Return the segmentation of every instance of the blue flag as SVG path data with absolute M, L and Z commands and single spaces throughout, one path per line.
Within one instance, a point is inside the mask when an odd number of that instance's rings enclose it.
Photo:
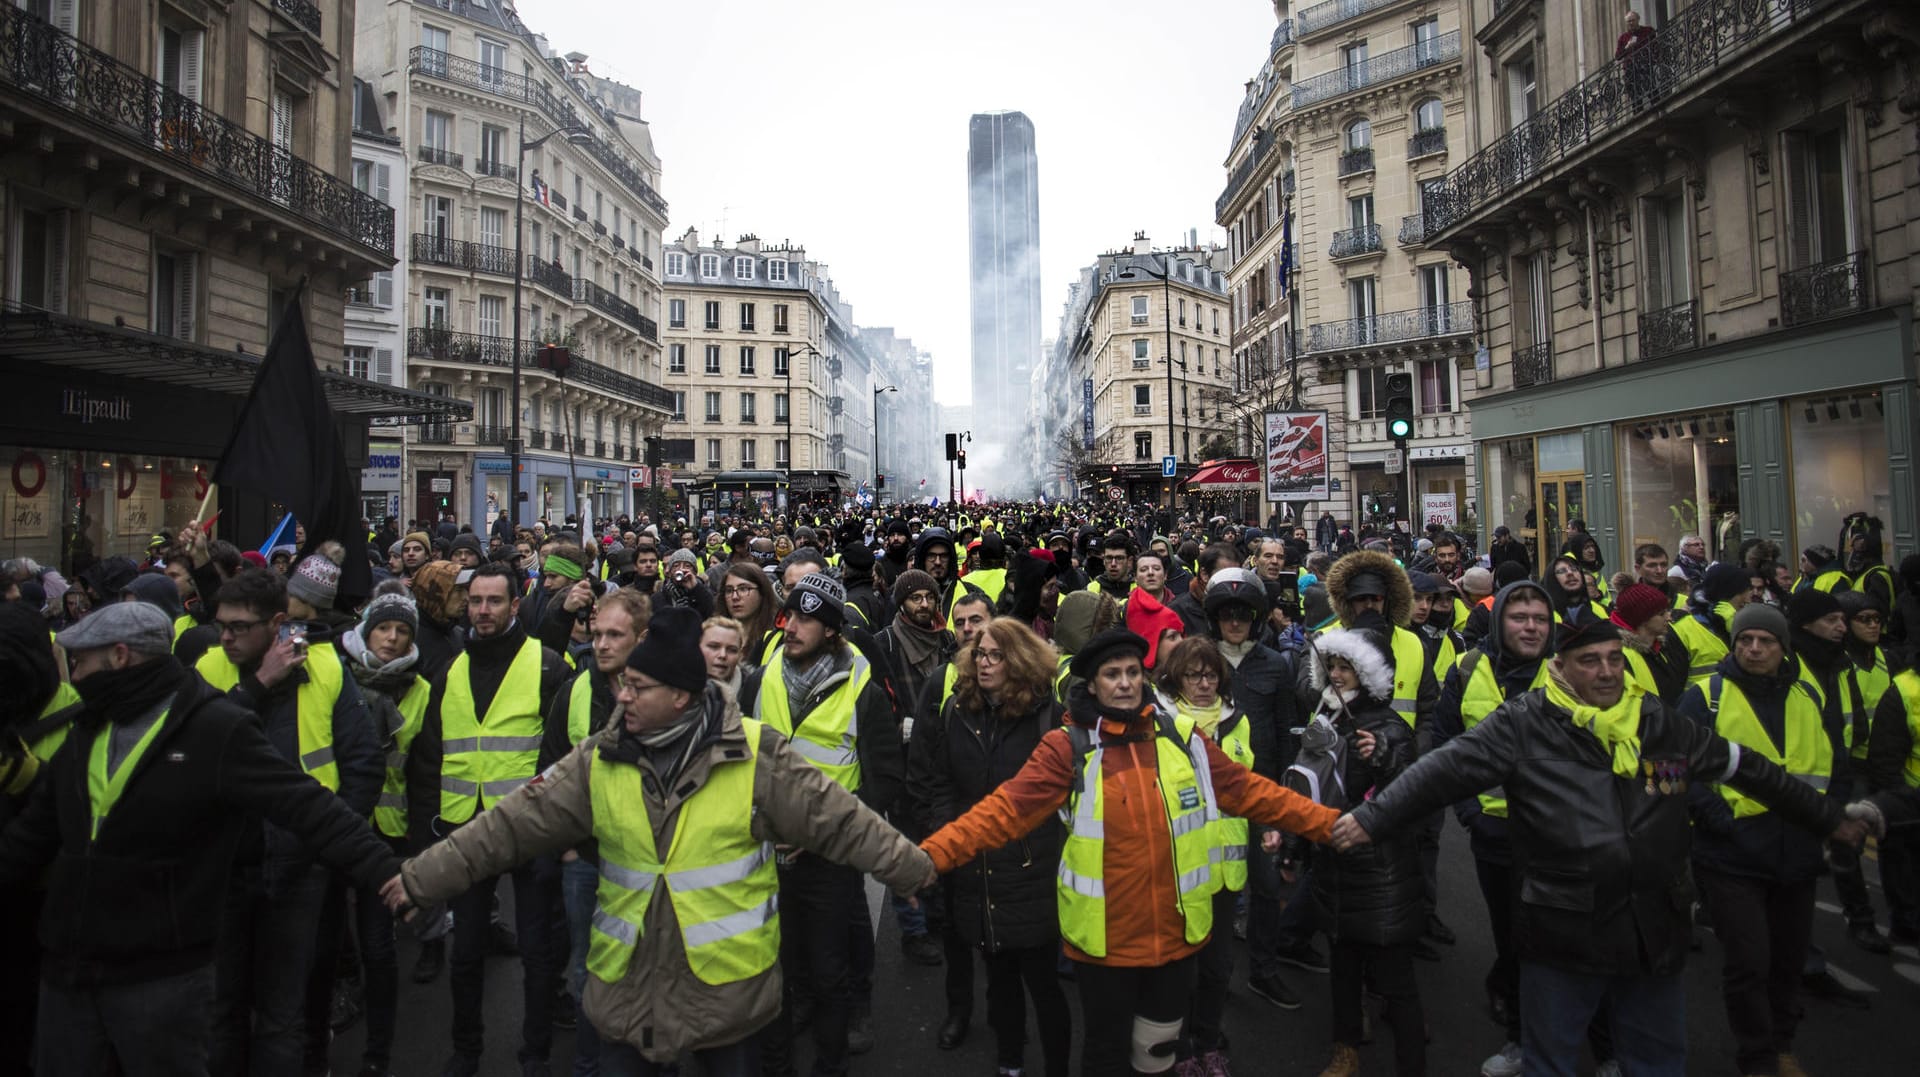
M 1281 298 L 1285 298 L 1289 293 L 1293 246 L 1291 235 L 1291 226 L 1292 214 L 1288 211 L 1283 218 L 1283 231 L 1282 248 L 1277 275 L 1278 292 Z

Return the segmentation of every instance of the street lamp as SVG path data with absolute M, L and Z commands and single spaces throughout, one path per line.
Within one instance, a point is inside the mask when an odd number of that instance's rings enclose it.
M 785 423 L 786 434 L 789 450 L 787 472 L 790 484 L 795 458 L 795 446 L 792 436 L 792 416 L 795 404 L 791 393 L 793 364 L 796 356 L 806 354 L 822 359 L 827 358 L 809 343 L 803 343 L 799 350 L 788 349 L 788 357 L 784 374 L 786 388 L 787 404 Z
M 1163 255 L 1163 270 L 1160 274 L 1148 271 L 1136 261 L 1117 276 L 1122 279 L 1134 279 L 1141 277 L 1160 280 L 1163 285 L 1163 312 L 1165 324 L 1165 356 L 1162 361 L 1166 366 L 1167 445 L 1169 455 L 1174 453 L 1174 436 L 1172 384 L 1173 357 L 1171 331 L 1172 304 L 1170 291 L 1171 257 Z M 1176 475 L 1168 479 L 1167 508 L 1167 526 L 1171 534 L 1175 517 L 1175 487 L 1177 483 L 1177 467 Z
M 877 506 L 880 500 L 878 482 L 880 472 L 878 455 L 879 437 L 878 427 L 879 415 L 879 400 L 882 393 L 897 392 L 897 386 L 889 385 L 882 388 L 873 389 L 874 401 L 872 420 L 872 438 L 873 444 L 872 471 L 876 479 L 873 491 L 873 504 Z
M 558 128 L 530 142 L 525 138 L 525 120 L 521 116 L 518 129 L 518 155 L 514 179 L 516 191 L 515 204 L 515 262 L 513 308 L 513 335 L 511 351 L 511 429 L 508 447 L 510 471 L 509 504 L 510 518 L 516 527 L 520 525 L 519 502 L 523 448 L 521 425 L 522 301 L 525 267 L 523 218 L 525 157 L 528 151 L 537 148 L 557 134 L 565 134 L 569 143 L 584 144 L 592 142 L 591 133 L 581 128 Z M 569 476 L 569 501 L 576 495 Z M 566 405 L 562 391 L 562 409 Z

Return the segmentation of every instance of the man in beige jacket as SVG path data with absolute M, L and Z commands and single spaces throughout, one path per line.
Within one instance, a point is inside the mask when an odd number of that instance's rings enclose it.
M 645 640 L 633 650 L 618 687 L 620 720 L 587 740 L 532 781 L 403 867 L 381 891 L 390 907 L 438 904 L 508 867 L 593 840 L 599 873 L 584 1009 L 603 1040 L 602 1073 L 652 1075 L 691 1050 L 711 1076 L 759 1072 L 755 1032 L 777 1015 L 782 998 L 774 845 L 795 846 L 874 875 L 898 893 L 913 894 L 936 880 L 929 857 L 792 749 L 784 736 L 742 717 L 734 700 L 705 679 L 698 616 L 689 608 L 665 607 L 654 613 Z

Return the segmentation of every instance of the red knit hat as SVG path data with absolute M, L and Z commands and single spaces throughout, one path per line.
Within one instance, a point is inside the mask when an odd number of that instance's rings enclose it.
M 1620 592 L 1615 602 L 1615 612 L 1629 628 L 1637 629 L 1653 616 L 1671 607 L 1671 600 L 1665 592 L 1648 584 L 1636 582 Z
M 1178 614 L 1141 589 L 1136 588 L 1129 592 L 1125 613 L 1125 626 L 1147 644 L 1147 653 L 1143 663 L 1149 670 L 1155 667 L 1160 637 L 1164 630 L 1184 631 L 1184 624 Z

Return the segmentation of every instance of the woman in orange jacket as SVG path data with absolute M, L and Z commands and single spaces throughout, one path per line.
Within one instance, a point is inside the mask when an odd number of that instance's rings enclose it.
M 1070 693 L 1068 727 L 1047 732 L 1024 767 L 973 808 L 922 843 L 942 873 L 1023 836 L 1065 808 L 1069 833 L 1056 886 L 1062 936 L 1076 968 L 1083 1018 L 1081 1074 L 1097 1077 L 1128 1073 L 1155 1074 L 1169 1071 L 1197 977 L 1197 955 L 1210 937 L 1220 849 L 1212 846 L 1221 828 L 1209 825 L 1225 813 L 1324 842 L 1338 813 L 1289 791 L 1236 763 L 1191 725 L 1152 704 L 1142 663 L 1149 645 L 1134 633 L 1113 628 L 1091 639 L 1072 660 L 1072 673 L 1087 682 Z

